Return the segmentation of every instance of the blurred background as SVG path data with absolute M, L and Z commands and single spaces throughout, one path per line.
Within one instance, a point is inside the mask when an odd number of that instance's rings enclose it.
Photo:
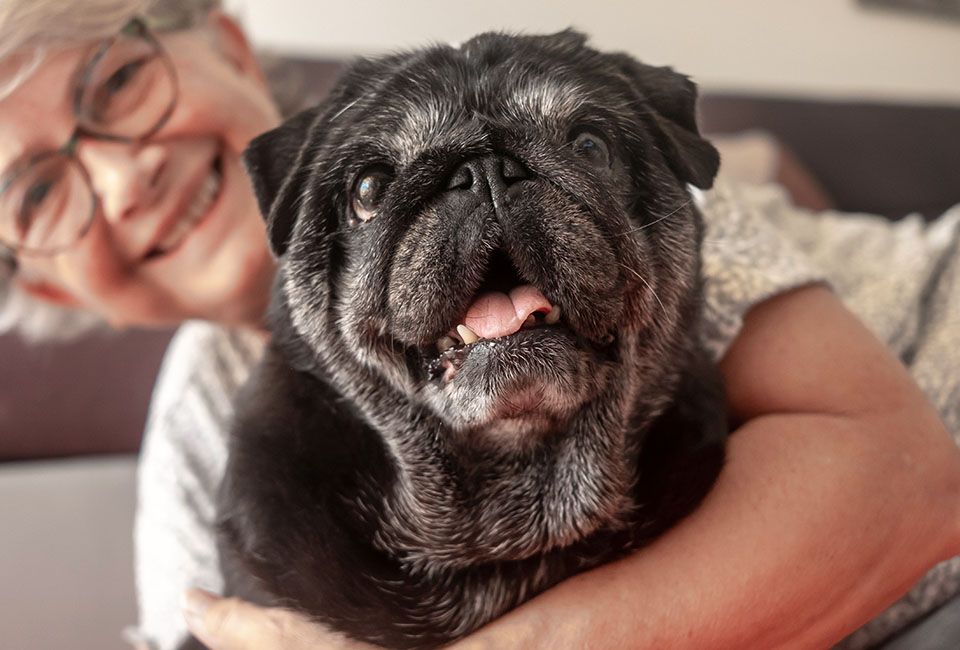
M 242 20 L 256 46 L 284 59 L 289 74 L 321 97 L 348 59 L 433 42 L 458 42 L 487 29 L 548 33 L 572 26 L 589 34 L 596 48 L 628 51 L 646 62 L 671 66 L 691 76 L 702 87 L 701 122 L 706 132 L 719 136 L 728 173 L 749 180 L 786 180 L 798 200 L 811 206 L 877 213 L 896 218 L 916 210 L 931 218 L 960 200 L 960 0 L 808 0 L 799 3 L 764 0 L 654 0 L 571 2 L 488 0 L 483 2 L 262 0 L 226 0 L 227 8 Z M 29 346 L 10 336 L 0 337 L 0 516 L 5 533 L 0 536 L 0 647 L 31 650 L 124 648 L 119 630 L 134 621 L 131 533 L 135 462 L 152 383 L 170 332 L 97 334 L 67 345 Z M 10 577 L 31 574 L 28 583 Z
M 479 2 L 442 3 L 429 0 L 409 0 L 393 3 L 374 0 L 351 0 L 338 6 L 336 2 L 309 0 L 226 0 L 226 6 L 243 20 L 257 44 L 288 53 L 329 59 L 365 55 L 432 42 L 460 42 L 479 32 L 494 29 L 530 32 L 551 32 L 573 27 L 588 34 L 598 48 L 627 51 L 648 63 L 673 66 L 694 77 L 705 91 L 747 92 L 765 95 L 887 100 L 960 104 L 960 12 L 950 20 L 948 13 L 889 10 L 897 1 L 807 0 L 803 3 L 762 0 L 663 0 L 568 2 L 541 0 L 486 0 Z M 905 0 L 903 7 L 950 7 L 959 12 L 957 1 Z

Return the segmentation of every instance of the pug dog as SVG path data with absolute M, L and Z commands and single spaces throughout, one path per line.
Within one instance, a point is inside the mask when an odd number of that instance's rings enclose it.
M 698 340 L 701 314 L 700 246 L 703 226 L 687 185 L 710 188 L 719 164 L 718 152 L 697 132 L 694 83 L 677 72 L 590 48 L 582 34 L 567 31 L 549 36 L 480 35 L 458 47 L 440 45 L 360 62 L 347 71 L 327 101 L 254 140 L 244 155 L 279 263 L 272 308 L 272 341 L 240 399 L 218 506 L 225 554 L 273 600 L 357 639 L 391 648 L 431 648 L 456 640 L 563 579 L 645 545 L 699 505 L 722 467 L 727 429 L 722 383 Z

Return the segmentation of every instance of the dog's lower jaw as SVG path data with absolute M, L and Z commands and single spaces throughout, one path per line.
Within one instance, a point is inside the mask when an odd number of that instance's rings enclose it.
M 383 397 L 347 395 L 353 403 L 377 405 L 363 411 L 366 418 L 383 435 L 398 473 L 396 483 L 384 496 L 384 513 L 379 522 L 385 551 L 393 551 L 415 566 L 457 568 L 483 563 L 521 560 L 575 543 L 604 527 L 616 529 L 629 519 L 634 505 L 629 492 L 636 479 L 636 460 L 643 432 L 668 403 L 678 376 L 660 364 L 648 363 L 639 343 L 641 332 L 626 328 L 609 361 L 598 363 L 584 353 L 573 356 L 578 361 L 557 380 L 534 382 L 516 386 L 537 393 L 537 406 L 520 417 L 495 417 L 479 427 L 454 428 L 428 402 L 428 409 L 384 412 L 382 405 L 404 401 L 383 384 Z M 675 345 L 682 348 L 693 340 L 690 333 L 681 333 Z M 551 391 L 550 400 L 564 404 L 544 409 L 544 391 Z
M 381 523 L 385 546 L 412 562 L 425 565 L 460 567 L 479 563 L 523 559 L 570 543 L 612 520 L 622 511 L 632 477 L 629 472 L 625 426 L 598 401 L 586 405 L 587 416 L 573 419 L 566 431 L 553 431 L 535 448 L 522 450 L 456 445 L 453 434 L 443 426 L 431 438 L 437 443 L 427 448 L 420 439 L 407 439 L 403 432 L 391 434 L 398 474 L 396 482 L 385 498 L 386 511 Z M 596 423 L 603 423 L 603 436 L 595 436 Z
M 425 381 L 415 397 L 430 410 L 438 415 L 451 430 L 455 441 L 466 446 L 488 447 L 493 451 L 505 443 L 507 449 L 532 449 L 541 442 L 543 434 L 564 429 L 582 406 L 597 396 L 610 375 L 610 364 L 599 354 L 582 346 L 571 332 L 557 330 L 529 340 L 521 336 L 476 343 L 451 381 Z

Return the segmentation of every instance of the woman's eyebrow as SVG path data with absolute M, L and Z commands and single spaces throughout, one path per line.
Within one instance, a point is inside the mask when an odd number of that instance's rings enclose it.
M 101 56 L 104 44 L 103 42 L 90 45 L 84 50 L 68 77 L 65 92 L 65 100 L 70 107 L 72 112 L 75 112 L 78 88 L 83 80 L 84 75 Z

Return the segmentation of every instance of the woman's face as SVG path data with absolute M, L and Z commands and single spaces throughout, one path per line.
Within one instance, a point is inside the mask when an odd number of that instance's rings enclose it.
M 265 308 L 273 269 L 262 220 L 240 161 L 240 153 L 254 136 L 277 125 L 280 118 L 243 34 L 226 16 L 214 15 L 209 28 L 157 35 L 176 67 L 179 93 L 174 111 L 160 131 L 141 143 L 121 143 L 82 138 L 75 154 L 88 173 L 99 203 L 91 228 L 75 245 L 53 256 L 19 255 L 18 281 L 40 298 L 95 311 L 115 326 L 172 324 L 193 317 L 229 323 L 259 323 Z M 73 107 L 74 75 L 86 62 L 97 44 L 51 54 L 28 80 L 0 102 L 0 173 L 31 154 L 61 147 L 77 127 Z

